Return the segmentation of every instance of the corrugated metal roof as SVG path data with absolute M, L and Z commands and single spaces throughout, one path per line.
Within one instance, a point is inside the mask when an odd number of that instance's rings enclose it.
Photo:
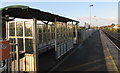
M 1 9 L 0 10 L 0 14 L 2 14 L 2 17 L 6 17 L 4 16 L 9 15 L 9 17 L 21 18 L 28 19 L 36 18 L 37 20 L 41 20 L 54 22 L 56 17 L 57 21 L 63 22 L 67 22 L 72 21 L 79 23 L 79 21 L 74 20 L 64 17 L 58 15 L 52 14 L 48 12 L 40 11 L 41 10 L 31 8 L 27 6 L 19 5 L 13 5 L 11 6 L 5 7 Z

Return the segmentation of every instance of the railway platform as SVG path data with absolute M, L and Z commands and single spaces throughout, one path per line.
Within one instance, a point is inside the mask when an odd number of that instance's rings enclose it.
M 44 53 L 39 55 L 39 58 L 38 63 L 39 61 L 38 65 L 39 63 L 38 67 L 39 65 L 38 69 L 40 73 L 42 72 L 46 73 L 50 71 L 48 70 L 50 70 L 60 62 L 64 60 L 64 58 L 65 58 L 79 45 L 74 45 L 74 49 L 71 50 L 59 59 L 57 61 L 55 56 L 54 53 L 55 55 L 54 49 L 52 49 Z
M 112 72 L 110 71 L 119 73 L 120 69 L 120 51 L 118 47 L 111 41 L 103 31 L 99 30 L 86 28 L 86 26 L 81 28 L 79 25 L 80 21 L 50 13 L 49 12 L 45 12 L 28 6 L 18 5 L 11 5 L 13 6 L 8 6 L 1 9 L 0 13 L 2 16 L 0 20 L 2 23 L 0 26 L 2 26 L 2 36 L 0 36 L 2 40 L 0 40 L 0 52 L 2 52 L 1 58 L 0 61 L 0 72 L 13 73 L 17 72 L 20 73 L 28 73 L 35 72 L 39 73 L 54 72 L 56 73 L 56 71 L 61 73 L 64 72 L 68 71 L 68 73 L 72 71 L 76 71 L 74 73 L 81 71 L 88 71 L 86 72 L 93 71 L 91 72 L 96 71 L 101 72 L 99 71 Z M 9 41 L 8 46 L 4 43 L 2 42 L 5 41 Z M 7 57 L 6 58 L 3 54 L 7 55 Z M 8 53 L 3 53 L 3 52 L 7 52 Z M 113 37 L 116 38 L 118 37 Z
M 110 56 L 108 57 L 110 58 L 105 60 L 109 62 L 107 63 L 109 71 L 112 70 L 111 67 L 112 65 L 114 67 L 116 71 L 120 71 L 120 49 L 119 48 L 114 41 L 109 38 L 109 35 L 108 38 L 106 34 L 105 34 L 101 31 L 100 31 L 102 43 L 104 49 L 105 55 L 109 54 Z M 112 61 L 113 65 L 110 64 L 109 61 Z M 105 51 L 110 51 L 108 53 Z M 108 60 L 111 58 L 113 60 Z M 117 44 L 118 44 L 118 43 L 117 42 Z
M 110 51 L 111 51 L 108 47 L 106 51 L 105 45 L 103 45 L 103 43 L 104 41 L 109 42 L 109 40 L 104 38 L 107 38 L 104 33 L 100 31 L 100 34 L 99 31 L 95 31 L 97 32 L 94 32 L 92 36 L 91 36 L 83 43 L 76 48 L 73 53 L 70 54 L 69 57 L 65 58 L 65 60 L 59 63 L 59 64 L 52 68 L 50 72 L 52 72 L 56 71 L 62 73 L 60 72 L 64 72 L 68 71 L 66 72 L 73 71 L 77 72 L 82 71 L 96 71 L 100 72 L 98 71 L 111 72 L 118 72 L 118 69 L 113 59 Z

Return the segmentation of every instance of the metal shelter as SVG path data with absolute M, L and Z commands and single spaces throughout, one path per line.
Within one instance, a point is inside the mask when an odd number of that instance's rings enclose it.
M 6 39 L 8 39 L 10 40 L 11 48 L 11 56 L 8 60 L 8 70 L 11 71 L 37 71 L 38 67 L 38 55 L 52 48 L 55 48 L 55 52 L 56 58 L 57 59 L 64 55 L 66 53 L 71 49 L 73 48 L 73 41 L 74 37 L 77 38 L 77 24 L 80 22 L 75 20 L 74 20 L 64 17 L 46 12 L 31 8 L 27 6 L 19 5 L 15 5 L 6 7 L 0 9 L 0 15 L 1 15 L 0 19 L 6 21 Z M 15 20 L 16 18 L 23 19 L 25 20 Z M 42 24 L 36 22 L 40 21 L 44 24 Z M 73 32 L 74 31 L 76 32 L 74 35 Z M 75 23 L 75 24 L 72 23 L 76 22 Z

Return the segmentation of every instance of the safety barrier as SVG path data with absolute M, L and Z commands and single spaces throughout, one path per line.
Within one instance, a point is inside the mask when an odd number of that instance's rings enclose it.
M 78 32 L 78 34 L 76 38 L 73 40 L 75 41 L 74 44 L 79 44 L 86 40 L 86 39 L 92 35 L 93 32 L 94 34 L 95 30 L 96 29 L 86 29 L 88 30 L 84 29 L 82 30 L 78 30 L 77 34 Z

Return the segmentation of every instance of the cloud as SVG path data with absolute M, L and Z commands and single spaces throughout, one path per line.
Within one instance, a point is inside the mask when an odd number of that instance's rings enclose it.
M 111 25 L 112 23 L 117 24 L 118 24 L 118 18 L 116 17 L 110 17 L 106 18 L 102 17 L 92 17 L 91 20 L 91 25 L 94 26 L 98 26 Z M 81 17 L 77 17 L 77 20 L 81 21 L 80 25 L 84 25 L 85 22 L 90 23 L 90 17 L 82 16 Z

